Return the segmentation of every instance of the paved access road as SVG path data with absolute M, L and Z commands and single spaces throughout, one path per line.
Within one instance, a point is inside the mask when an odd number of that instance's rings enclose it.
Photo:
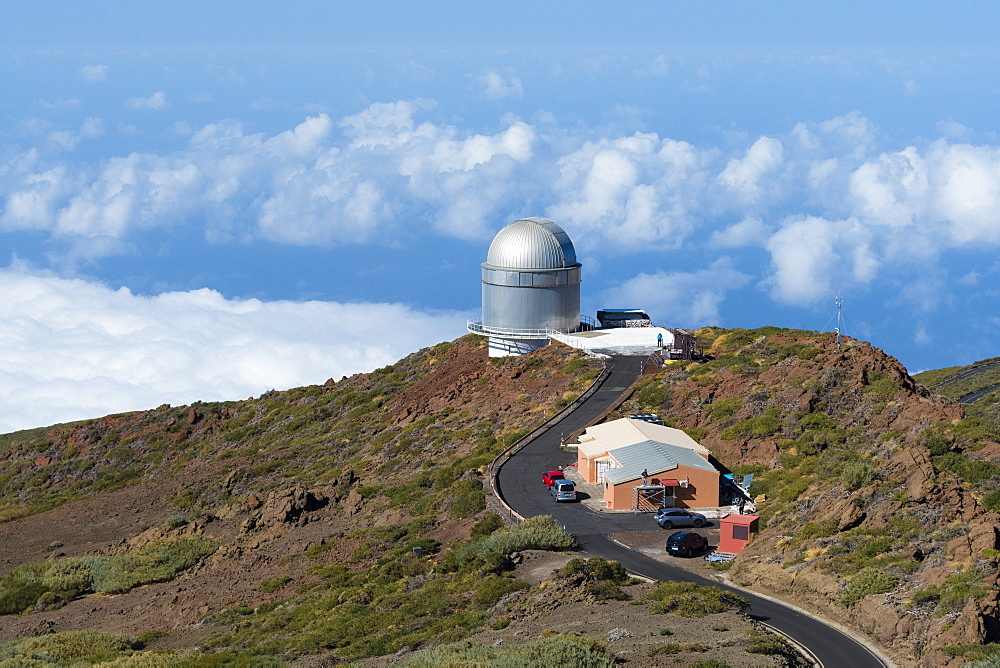
M 561 421 L 534 439 L 504 463 L 497 475 L 497 488 L 503 499 L 523 517 L 550 514 L 576 536 L 584 554 L 618 561 L 631 572 L 657 580 L 688 581 L 731 589 L 719 583 L 655 560 L 621 546 L 608 538 L 606 534 L 634 530 L 650 530 L 650 516 L 642 514 L 598 514 L 577 503 L 556 503 L 541 481 L 542 472 L 575 463 L 575 451 L 560 450 L 560 438 L 593 423 L 640 375 L 644 357 L 617 357 L 609 362 L 611 372 L 593 395 Z M 777 603 L 741 590 L 732 589 L 751 602 L 750 615 L 786 634 L 811 652 L 821 664 L 830 668 L 848 666 L 853 668 L 880 667 L 886 665 L 864 646 L 840 631 L 814 618 Z

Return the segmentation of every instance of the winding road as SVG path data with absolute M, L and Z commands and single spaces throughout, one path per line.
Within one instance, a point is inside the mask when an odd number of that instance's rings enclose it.
M 645 357 L 615 357 L 608 362 L 610 371 L 597 391 L 561 420 L 526 444 L 504 463 L 496 475 L 496 488 L 502 499 L 523 517 L 545 514 L 553 516 L 577 537 L 583 553 L 617 561 L 633 573 L 656 580 L 687 581 L 730 589 L 751 602 L 749 614 L 786 635 L 812 653 L 818 664 L 831 668 L 849 667 L 856 668 L 886 666 L 884 662 L 855 639 L 815 618 L 742 589 L 736 589 L 655 560 L 624 547 L 608 538 L 608 534 L 625 531 L 649 530 L 650 516 L 641 514 L 599 514 L 580 504 L 556 504 L 541 481 L 541 472 L 575 462 L 574 451 L 560 450 L 560 439 L 593 423 L 640 375 Z

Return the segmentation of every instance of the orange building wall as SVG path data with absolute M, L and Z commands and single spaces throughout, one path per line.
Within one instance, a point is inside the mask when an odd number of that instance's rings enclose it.
M 753 516 L 730 514 L 720 519 L 719 523 L 720 529 L 720 539 L 718 551 L 736 554 L 741 553 L 743 549 L 753 538 L 758 531 L 759 517 Z M 736 539 L 733 533 L 735 525 L 746 529 L 746 540 Z
M 589 459 L 583 452 L 578 450 L 578 471 L 585 481 L 592 484 L 596 484 L 597 471 L 596 470 L 596 462 Z
M 675 498 L 675 507 L 684 508 L 706 508 L 719 506 L 719 473 L 679 466 L 678 468 L 650 477 L 651 484 L 659 484 L 661 479 L 689 479 L 689 486 L 685 488 L 674 488 Z M 608 508 L 619 510 L 632 509 L 636 487 L 642 481 L 634 480 L 612 486 L 606 484 L 605 493 L 605 501 Z

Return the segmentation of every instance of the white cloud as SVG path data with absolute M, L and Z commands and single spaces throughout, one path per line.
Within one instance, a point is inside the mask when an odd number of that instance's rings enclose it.
M 784 151 L 782 144 L 779 140 L 768 137 L 761 137 L 750 147 L 742 158 L 731 160 L 718 178 L 719 182 L 737 193 L 749 201 L 754 201 L 760 196 L 763 190 L 762 183 L 765 177 L 772 173 L 781 165 Z
M 738 248 L 752 246 L 763 246 L 772 229 L 759 218 L 749 216 L 742 220 L 722 230 L 714 231 L 709 240 L 709 246 L 724 248 Z
M 80 70 L 81 75 L 84 80 L 91 83 L 98 82 L 106 80 L 109 69 L 109 66 L 101 64 L 102 65 L 89 65 L 81 67 Z
M 494 71 L 490 71 L 480 76 L 479 80 L 487 97 L 493 100 L 500 100 L 510 98 L 522 98 L 524 91 L 521 81 L 516 77 L 505 77 L 499 73 Z
M 46 100 L 40 100 L 40 105 L 43 109 L 66 111 L 71 111 L 79 109 L 81 106 L 81 101 L 78 99 L 68 99 L 58 98 L 52 101 Z
M 616 288 L 606 291 L 602 297 L 605 303 L 626 304 L 641 304 L 658 321 L 665 321 L 685 327 L 697 327 L 707 325 L 717 325 L 722 323 L 720 308 L 728 292 L 745 286 L 752 277 L 737 270 L 730 258 L 720 258 L 712 263 L 708 268 L 692 272 L 658 272 L 651 274 L 640 274 L 626 281 Z
M 789 245 L 796 234 L 831 250 L 846 280 L 865 284 L 886 268 L 902 269 L 916 261 L 931 264 L 951 247 L 1000 245 L 1000 147 L 938 141 L 876 152 L 881 132 L 856 112 L 824 121 L 794 124 L 787 135 L 743 141 L 735 155 L 647 133 L 621 135 L 607 129 L 562 129 L 551 115 L 538 114 L 533 124 L 507 116 L 496 130 L 475 132 L 421 118 L 435 108 L 429 100 L 376 103 L 339 121 L 323 114 L 307 117 L 295 127 L 275 134 L 249 133 L 236 121 L 221 121 L 196 129 L 174 124 L 176 133 L 192 132 L 186 146 L 171 153 L 134 153 L 93 163 L 72 163 L 59 154 L 104 131 L 100 119 L 89 119 L 77 130 L 64 130 L 38 118 L 22 123 L 23 132 L 48 141 L 46 151 L 29 150 L 8 160 L 0 186 L 0 225 L 3 229 L 47 231 L 67 252 L 85 260 L 87 253 L 118 252 L 151 227 L 203 225 L 206 238 L 219 242 L 254 239 L 301 245 L 385 243 L 428 231 L 461 239 L 485 239 L 511 216 L 534 212 L 552 218 L 569 230 L 580 253 L 678 249 L 707 243 L 711 249 L 765 246 L 771 254 L 770 286 L 778 300 L 801 304 L 823 293 L 825 253 Z
M 211 289 L 165 293 L 149 297 L 80 280 L 60 279 L 16 265 L 0 271 L 0 341 L 0 432 L 153 407 L 163 403 L 183 404 L 198 400 L 235 400 L 266 391 L 316 383 L 393 363 L 414 349 L 457 337 L 464 331 L 464 314 L 420 312 L 402 304 L 227 300 Z M 406 338 L 388 334 L 392 330 L 407 332 Z
M 715 151 L 699 151 L 691 144 L 661 138 L 654 133 L 637 133 L 631 136 L 585 143 L 582 147 L 557 159 L 559 174 L 553 188 L 558 200 L 547 209 L 547 216 L 578 231 L 582 247 L 586 249 L 596 244 L 609 244 L 622 248 L 648 247 L 665 248 L 679 247 L 701 217 L 711 213 L 712 205 L 705 196 L 709 186 L 708 165 Z
M 821 218 L 808 216 L 791 218 L 768 240 L 766 247 L 771 255 L 772 273 L 767 282 L 771 285 L 771 296 L 778 302 L 802 306 L 807 306 L 832 296 L 850 284 L 865 284 L 873 280 L 880 266 L 878 258 L 871 246 L 871 232 L 856 220 L 831 221 Z
M 850 177 L 850 194 L 855 203 L 855 211 L 873 224 L 900 227 L 911 225 L 915 217 L 927 206 L 922 202 L 928 192 L 927 166 L 914 147 L 909 147 L 898 153 L 881 155 L 876 160 L 863 164 Z
M 167 105 L 166 95 L 163 91 L 159 91 L 146 98 L 138 97 L 129 98 L 126 102 L 127 106 L 135 110 L 163 110 Z

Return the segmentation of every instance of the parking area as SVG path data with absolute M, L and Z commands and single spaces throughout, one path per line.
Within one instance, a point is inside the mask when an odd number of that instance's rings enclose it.
M 709 550 L 713 549 L 718 546 L 719 538 L 719 529 L 717 521 L 713 521 L 713 526 L 696 529 L 691 528 L 667 530 L 657 528 L 650 515 L 650 522 L 655 529 L 640 531 L 622 531 L 610 534 L 609 537 L 627 547 L 641 553 L 650 558 L 681 568 L 704 575 L 706 570 L 710 570 L 708 563 L 700 556 L 689 558 L 670 556 L 665 549 L 666 538 L 677 531 L 686 531 L 701 534 L 708 542 Z
M 563 467 L 563 475 L 575 483 L 579 504 L 584 506 L 588 511 L 604 514 L 627 522 L 628 530 L 623 530 L 623 522 L 613 522 L 618 531 L 609 532 L 610 537 L 625 546 L 656 560 L 694 572 L 703 574 L 711 567 L 700 557 L 686 558 L 671 556 L 665 550 L 666 538 L 677 531 L 688 531 L 700 534 L 708 541 L 709 551 L 719 546 L 719 518 L 733 509 L 728 508 L 692 509 L 709 517 L 709 525 L 701 528 L 684 528 L 662 529 L 654 522 L 654 512 L 642 512 L 627 510 L 614 510 L 607 508 L 603 500 L 603 490 L 601 485 L 584 482 L 575 465 Z

